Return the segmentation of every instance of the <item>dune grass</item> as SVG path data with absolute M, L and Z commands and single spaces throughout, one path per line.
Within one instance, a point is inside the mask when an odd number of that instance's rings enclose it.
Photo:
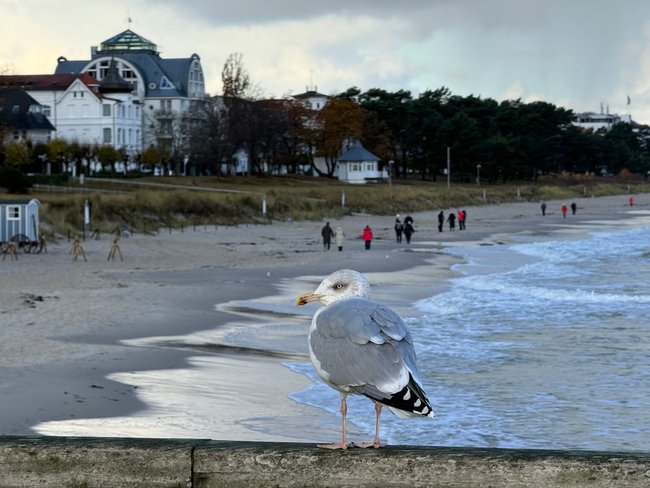
M 446 182 L 429 182 L 405 180 L 349 186 L 327 178 L 281 177 L 201 177 L 197 178 L 142 178 L 142 184 L 151 182 L 190 187 L 186 189 L 136 186 L 112 182 L 94 181 L 64 193 L 47 193 L 34 190 L 28 197 L 41 200 L 41 220 L 44 233 L 50 236 L 78 233 L 83 227 L 83 206 L 86 199 L 90 202 L 92 231 L 111 232 L 126 229 L 136 232 L 155 232 L 163 228 L 177 228 L 200 225 L 233 225 L 245 223 L 267 223 L 274 220 L 313 220 L 334 219 L 354 212 L 381 215 L 432 210 L 458 209 L 463 207 L 520 201 L 567 200 L 583 197 L 650 192 L 650 182 L 617 178 L 562 179 L 491 185 L 453 184 L 448 188 Z M 90 188 L 103 189 L 107 193 L 92 193 Z M 4 194 L 0 194 L 0 198 L 17 198 Z M 266 215 L 262 213 L 264 200 L 266 204 Z

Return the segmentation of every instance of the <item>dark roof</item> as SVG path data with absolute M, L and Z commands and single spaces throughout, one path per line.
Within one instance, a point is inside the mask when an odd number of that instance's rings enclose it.
M 0 199 L 0 205 L 10 205 L 27 204 L 31 203 L 33 199 Z
M 4 87 L 21 88 L 28 90 L 65 90 L 77 79 L 81 79 L 84 83 L 90 87 L 99 85 L 99 82 L 93 77 L 86 73 L 81 74 L 70 72 L 66 73 L 31 75 L 8 75 L 0 76 L 0 88 Z
M 374 161 L 378 161 L 381 159 L 373 154 L 362 146 L 360 142 L 356 141 L 350 149 L 342 154 L 338 159 L 339 162 L 357 162 Z
M 134 86 L 121 77 L 117 69 L 114 59 L 112 59 L 106 74 L 100 83 L 100 93 L 111 93 L 119 92 L 128 93 L 134 90 Z
M 295 95 L 293 95 L 293 98 L 297 99 L 301 99 L 318 98 L 316 97 L 325 98 L 330 98 L 329 96 L 318 92 L 314 90 L 309 90 L 304 93 Z
M 28 131 L 29 130 L 42 130 L 53 131 L 55 128 L 43 113 L 30 111 L 31 108 L 40 104 L 30 96 L 25 90 L 18 88 L 11 88 L 7 89 L 0 89 L 0 122 L 11 129 Z
M 199 56 L 195 54 L 188 58 L 168 59 L 162 59 L 156 54 L 149 52 L 132 52 L 115 53 L 115 59 L 122 59 L 135 67 L 143 78 L 146 97 L 188 97 L 188 81 L 191 64 Z M 62 57 L 57 61 L 56 74 L 77 73 L 82 72 L 91 61 L 69 61 Z M 163 88 L 163 77 L 167 79 L 170 84 L 170 88 Z M 107 52 L 100 55 L 94 55 L 93 59 L 105 56 Z

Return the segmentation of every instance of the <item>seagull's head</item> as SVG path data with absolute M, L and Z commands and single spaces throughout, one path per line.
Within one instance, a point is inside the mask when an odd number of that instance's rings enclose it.
M 296 305 L 300 306 L 317 301 L 326 306 L 338 300 L 346 298 L 359 297 L 367 299 L 371 299 L 371 292 L 369 283 L 365 277 L 360 273 L 356 271 L 348 269 L 343 269 L 335 272 L 324 279 L 316 289 L 315 291 L 300 295 L 296 299 Z

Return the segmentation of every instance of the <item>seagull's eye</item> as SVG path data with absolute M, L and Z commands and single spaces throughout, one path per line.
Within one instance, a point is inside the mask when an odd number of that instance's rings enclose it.
M 341 283 L 337 283 L 335 286 L 336 289 L 340 289 L 344 288 L 344 285 Z

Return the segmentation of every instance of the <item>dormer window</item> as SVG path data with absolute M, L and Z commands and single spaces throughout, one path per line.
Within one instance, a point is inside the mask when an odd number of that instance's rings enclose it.
M 174 85 L 169 81 L 167 77 L 163 76 L 159 84 L 159 88 L 162 89 L 173 89 L 174 87 Z

